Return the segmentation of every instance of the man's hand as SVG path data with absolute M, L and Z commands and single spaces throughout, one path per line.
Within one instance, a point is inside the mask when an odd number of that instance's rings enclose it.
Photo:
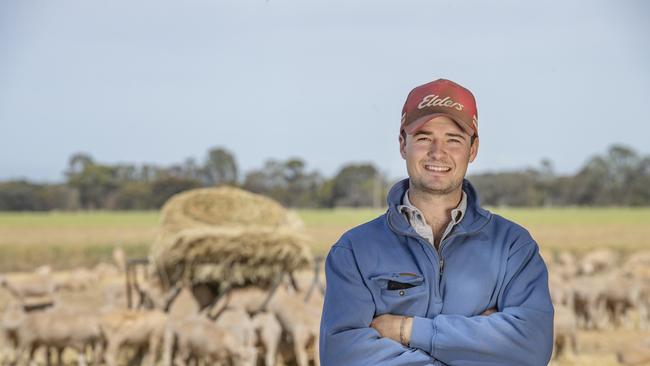
M 498 311 L 497 310 L 496 308 L 490 308 L 479 315 L 484 316 L 488 316 Z
M 374 318 L 370 325 L 373 328 L 379 332 L 380 336 L 392 339 L 401 344 L 400 333 L 401 329 L 400 329 L 403 316 L 388 314 L 384 314 Z M 407 346 L 410 341 L 413 319 L 412 317 L 406 317 L 402 336 Z M 484 316 L 488 316 L 498 311 L 496 308 L 490 308 L 479 315 Z
M 401 344 L 400 335 L 400 329 L 403 316 L 400 315 L 384 314 L 374 318 L 370 325 L 370 326 L 378 331 L 381 336 L 392 339 Z M 409 344 L 412 328 L 413 317 L 406 317 L 403 332 L 403 338 L 407 346 Z

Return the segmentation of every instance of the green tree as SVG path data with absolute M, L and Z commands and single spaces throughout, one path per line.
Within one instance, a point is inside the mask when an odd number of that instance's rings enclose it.
M 243 188 L 253 192 L 266 195 L 289 207 L 316 207 L 319 201 L 318 196 L 323 179 L 317 171 L 307 172 L 305 162 L 298 158 L 291 158 L 283 162 L 272 160 L 268 160 L 264 165 L 262 169 L 250 171 L 244 178 Z
M 121 210 L 139 210 L 150 209 L 155 207 L 152 190 L 152 185 L 148 182 L 135 181 L 131 182 L 125 182 L 121 184 L 114 197 L 114 208 Z
M 371 164 L 349 164 L 344 166 L 332 180 L 331 190 L 331 194 L 328 200 L 328 206 L 333 207 L 337 206 L 356 207 L 370 207 L 383 201 L 386 189 L 386 181 L 377 169 Z
M 75 154 L 70 158 L 68 171 L 66 172 L 68 186 L 78 189 L 81 207 L 85 209 L 93 209 L 104 208 L 110 194 L 114 192 L 119 186 L 119 181 L 117 177 L 117 169 L 111 166 L 96 164 L 88 154 Z
M 204 184 L 208 186 L 222 185 L 223 184 L 236 185 L 238 176 L 238 168 L 233 154 L 223 148 L 213 148 L 208 153 L 203 169 L 203 176 Z
M 159 208 L 172 196 L 177 193 L 187 190 L 201 187 L 201 183 L 197 180 L 170 176 L 166 177 L 161 177 L 155 180 L 151 184 L 151 199 L 154 208 Z

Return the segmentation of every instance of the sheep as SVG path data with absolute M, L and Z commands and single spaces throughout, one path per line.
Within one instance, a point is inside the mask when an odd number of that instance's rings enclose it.
M 25 305 L 30 306 L 42 305 L 47 306 L 53 304 L 56 290 L 55 284 L 50 280 L 49 276 L 30 273 L 15 274 L 10 277 L 6 275 L 0 277 L 0 286 L 6 289 L 14 299 Z
M 599 249 L 587 253 L 580 261 L 578 274 L 583 275 L 592 275 L 599 272 L 604 272 L 615 267 L 620 258 L 620 254 L 612 249 Z
M 99 275 L 92 271 L 82 268 L 79 268 L 71 270 L 53 272 L 51 275 L 52 280 L 57 290 L 78 291 L 83 291 L 91 287 L 99 281 Z
M 642 365 L 646 364 L 650 362 L 650 339 L 645 339 L 640 342 L 630 345 L 626 346 L 624 349 L 617 352 L 617 359 L 619 363 L 626 365 Z
M 599 282 L 603 285 L 596 299 L 596 306 L 604 324 L 613 327 L 619 327 L 623 325 L 632 326 L 630 316 L 631 310 L 636 309 L 643 315 L 645 305 L 642 300 L 642 286 L 637 280 L 622 272 L 617 271 L 613 271 L 599 277 Z
M 574 293 L 572 287 L 571 282 L 565 279 L 562 275 L 555 272 L 549 272 L 548 277 L 549 286 L 551 298 L 554 305 L 563 305 L 572 308 L 574 307 Z
M 580 329 L 596 329 L 601 326 L 606 319 L 603 315 L 599 313 L 599 309 L 596 304 L 597 300 L 605 285 L 600 281 L 596 281 L 592 278 L 584 277 L 579 277 L 570 282 L 573 293 L 573 309 Z
M 574 277 L 578 273 L 579 269 L 578 263 L 574 255 L 567 251 L 561 251 L 554 257 L 553 266 L 553 271 L 561 275 L 565 279 L 569 279 Z
M 1 327 L 3 337 L 5 341 L 5 351 L 1 353 L 4 359 L 8 360 L 8 363 L 13 364 L 17 356 L 15 351 L 19 348 L 18 332 L 18 328 L 20 325 L 22 318 L 22 306 L 16 302 L 12 302 L 7 305 L 4 311 L 0 325 Z M 0 364 L 5 364 L 3 359 Z
M 28 363 L 32 362 L 34 353 L 39 346 L 43 346 L 47 349 L 52 348 L 58 352 L 58 363 L 61 364 L 61 354 L 66 347 L 70 347 L 76 350 L 78 354 L 78 365 L 86 365 L 85 354 L 86 348 L 90 346 L 95 349 L 95 363 L 99 358 L 99 345 L 101 335 L 98 318 L 93 314 L 61 309 L 51 309 L 26 313 L 21 305 L 15 304 L 10 307 L 9 313 L 5 313 L 4 330 L 11 329 L 18 349 L 17 360 L 21 360 L 27 353 Z M 49 352 L 46 351 L 46 357 L 49 365 Z M 8 318 L 12 318 L 12 324 L 8 324 Z
M 189 287 L 183 287 L 178 294 L 169 307 L 168 319 L 164 336 L 163 366 L 172 366 L 173 357 L 176 339 L 176 329 L 178 328 L 178 324 L 188 317 L 194 316 L 199 313 L 200 307 L 193 295 Z
M 127 261 L 126 255 L 124 251 L 121 247 L 118 247 L 113 250 L 112 255 L 114 262 L 114 263 L 120 272 L 121 273 L 126 273 Z
M 210 365 L 218 364 L 222 362 L 235 365 L 248 366 L 252 366 L 256 365 L 257 353 L 255 348 L 241 343 L 233 333 L 198 314 L 175 323 L 175 333 L 176 333 L 180 365 L 185 366 L 192 355 L 198 359 L 206 359 Z
M 118 278 L 123 278 L 123 272 L 122 274 L 116 265 L 100 262 L 92 268 L 92 272 L 94 272 L 97 277 L 102 281 L 107 279 Z
M 237 339 L 239 342 L 247 347 L 254 347 L 256 343 L 256 333 L 253 321 L 246 311 L 244 309 L 232 308 L 228 308 L 223 311 L 215 321 L 217 325 L 224 329 L 228 329 Z
M 257 334 L 258 343 L 264 351 L 264 362 L 265 366 L 275 366 L 278 349 L 282 335 L 282 327 L 274 314 L 267 312 L 260 312 L 252 318 L 253 325 Z
M 565 357 L 570 358 L 574 356 L 578 352 L 577 333 L 577 324 L 575 316 L 571 308 L 564 305 L 555 305 L 554 327 L 554 343 L 552 360 Z
M 199 313 L 200 306 L 189 286 L 184 286 L 170 307 L 167 328 L 165 332 L 164 365 L 171 365 L 174 351 L 174 344 L 178 346 L 178 353 L 181 363 L 186 362 L 189 356 L 202 357 L 214 360 L 220 357 L 234 357 L 243 360 L 242 363 L 252 357 L 254 365 L 256 351 L 255 346 L 256 337 L 254 325 L 248 313 L 242 309 L 224 308 L 219 311 L 216 321 L 212 325 L 228 332 L 232 342 L 223 345 L 219 355 L 211 354 L 212 346 L 197 344 L 200 340 L 187 337 L 184 333 L 201 331 L 210 332 L 205 322 L 209 313 Z M 242 356 L 243 353 L 254 354 L 251 356 Z M 196 348 L 195 352 L 191 351 Z M 216 341 L 213 339 L 208 341 Z
M 147 349 L 146 358 L 143 362 L 146 365 L 154 365 L 161 346 L 165 330 L 167 319 L 166 314 L 159 310 L 142 311 L 128 310 L 113 310 L 102 315 L 101 320 L 101 329 L 107 343 L 106 350 L 106 361 L 109 366 L 116 366 L 119 353 L 122 347 L 126 345 L 135 347 L 140 352 Z
M 321 307 L 308 303 L 284 286 L 279 286 L 268 301 L 267 309 L 276 316 L 283 329 L 290 337 L 294 346 L 294 353 L 299 366 L 308 366 L 307 347 L 313 347 L 315 364 L 319 366 L 318 345 Z M 224 297 L 217 302 L 217 307 L 225 306 L 241 308 L 252 314 L 262 310 L 262 305 L 268 300 L 269 290 L 249 286 L 230 290 Z
M 117 279 L 108 280 L 101 284 L 101 290 L 103 297 L 103 303 L 106 308 L 121 308 L 123 309 L 127 307 L 127 296 L 125 286 L 125 280 L 122 278 L 115 278 Z
M 294 347 L 294 353 L 298 366 L 308 366 L 307 347 L 313 347 L 314 353 L 314 362 L 316 366 L 320 364 L 318 351 L 320 319 L 320 309 L 308 305 L 300 298 L 293 296 L 284 296 L 280 293 L 277 301 L 273 301 L 270 307 L 277 317 L 284 330 L 291 336 Z

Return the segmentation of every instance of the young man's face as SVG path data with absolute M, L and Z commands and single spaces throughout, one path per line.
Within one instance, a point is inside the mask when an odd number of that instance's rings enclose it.
M 405 139 L 400 135 L 400 151 L 402 156 L 406 161 L 408 173 L 412 188 L 431 194 L 444 195 L 450 194 L 460 189 L 469 163 L 475 159 L 478 149 L 478 138 L 470 146 L 470 136 L 451 119 L 445 116 L 438 116 L 425 123 L 411 135 L 406 135 Z

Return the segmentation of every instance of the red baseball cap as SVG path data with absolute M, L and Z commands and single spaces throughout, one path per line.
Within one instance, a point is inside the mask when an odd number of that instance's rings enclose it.
M 449 80 L 443 79 L 439 79 L 414 88 L 409 94 L 403 107 L 401 121 L 400 131 L 403 129 L 407 134 L 411 134 L 424 124 L 433 118 L 442 115 L 450 117 L 464 130 L 471 136 L 475 135 L 478 136 L 478 126 L 476 102 L 472 93 L 467 89 Z

